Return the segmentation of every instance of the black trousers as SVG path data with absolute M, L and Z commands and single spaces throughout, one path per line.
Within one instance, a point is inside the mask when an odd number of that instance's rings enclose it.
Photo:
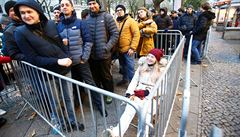
M 87 62 L 83 64 L 79 64 L 75 65 L 71 68 L 72 78 L 79 81 L 83 81 L 87 84 L 94 86 L 96 86 L 96 85 L 93 79 L 92 74 L 90 70 L 90 67 L 88 62 Z M 99 108 L 101 108 L 101 100 L 100 96 L 97 92 L 91 91 L 91 96 L 93 99 L 93 103 Z M 77 92 L 76 94 L 76 87 L 72 87 L 74 88 L 74 93 L 76 99 Z
M 93 77 L 94 80 L 97 86 L 97 87 L 102 88 L 108 91 L 112 92 L 114 91 L 113 78 L 111 72 L 111 56 L 110 58 L 102 60 L 96 60 L 90 59 L 89 61 L 91 70 Z

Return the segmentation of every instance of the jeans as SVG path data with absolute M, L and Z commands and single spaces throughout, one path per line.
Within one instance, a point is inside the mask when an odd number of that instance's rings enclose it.
M 96 85 L 93 79 L 92 74 L 90 70 L 90 67 L 88 62 L 87 62 L 83 64 L 78 64 L 72 67 L 71 71 L 72 73 L 72 78 L 79 81 L 83 81 L 87 84 L 94 86 L 96 86 Z M 99 108 L 101 108 L 102 104 L 101 105 L 101 100 L 100 96 L 97 92 L 91 91 L 91 95 L 93 99 L 93 103 Z
M 197 62 L 201 61 L 200 54 L 201 56 L 201 41 L 195 40 L 193 40 L 192 43 L 192 50 L 191 50 L 194 57 L 194 60 L 191 62 Z
M 61 103 L 57 101 L 63 99 L 64 99 L 66 106 L 65 110 L 67 113 L 69 120 L 70 123 L 75 122 L 74 111 L 73 94 L 73 92 L 72 83 L 70 83 L 66 81 L 61 79 L 61 81 L 59 81 L 56 77 L 55 82 L 55 84 L 54 85 L 54 80 L 51 80 L 50 82 L 50 86 L 47 82 L 48 90 L 49 91 L 53 90 L 52 91 L 52 95 L 51 92 L 49 92 L 50 104 L 53 110 L 52 109 L 52 113 L 56 116 L 57 116 L 57 108 L 58 108 L 60 104 L 57 103 Z M 70 78 L 71 76 L 71 72 L 68 73 L 63 76 L 69 77 Z M 62 118 L 60 114 L 59 115 L 61 123 L 63 123 L 63 116 Z M 55 85 L 56 83 L 56 87 L 55 89 Z
M 119 58 L 119 63 L 120 63 L 123 75 L 123 80 L 126 80 L 131 81 L 134 75 L 134 56 L 130 56 L 126 53 L 120 53 Z
M 109 59 L 95 60 L 89 59 L 91 60 L 89 60 L 91 72 L 92 72 L 93 78 L 97 86 L 97 87 L 102 88 L 108 91 L 112 92 L 114 91 L 113 78 L 111 72 L 111 57 L 107 58 Z

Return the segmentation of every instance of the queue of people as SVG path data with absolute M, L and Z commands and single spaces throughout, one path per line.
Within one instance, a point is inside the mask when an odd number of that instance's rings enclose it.
M 74 79 L 109 91 L 114 93 L 114 83 L 111 71 L 112 59 L 112 49 L 116 47 L 119 52 L 119 59 L 122 78 L 116 85 L 118 86 L 127 85 L 126 97 L 133 101 L 142 104 L 147 96 L 137 96 L 138 91 L 150 92 L 153 86 L 164 68 L 159 62 L 164 54 L 164 49 L 156 49 L 154 43 L 154 36 L 159 29 L 165 32 L 171 29 L 176 29 L 181 31 L 189 41 L 191 33 L 194 35 L 193 46 L 192 51 L 193 55 L 192 64 L 200 64 L 201 60 L 200 55 L 201 43 L 206 37 L 206 33 L 209 28 L 211 21 L 216 16 L 210 11 L 211 7 L 208 3 L 204 3 L 201 7 L 202 11 L 199 16 L 193 13 L 193 6 L 188 6 L 186 11 L 179 12 L 171 11 L 171 16 L 167 15 L 168 12 L 166 8 L 161 8 L 158 15 L 155 10 L 151 10 L 156 15 L 153 15 L 146 7 L 139 7 L 137 11 L 137 21 L 128 14 L 125 6 L 120 4 L 116 6 L 115 10 L 117 17 L 116 19 L 110 14 L 103 10 L 99 0 L 87 0 L 89 8 L 82 13 L 82 19 L 77 18 L 72 0 L 61 0 L 58 6 L 54 7 L 54 21 L 49 19 L 45 16 L 41 6 L 35 0 L 19 0 L 17 1 L 10 1 L 6 2 L 5 10 L 11 21 L 4 30 L 3 35 L 4 55 L 9 56 L 15 60 L 26 61 L 32 64 Z M 84 130 L 84 125 L 80 124 L 76 124 L 76 120 L 73 115 L 74 107 L 71 102 L 74 100 L 74 88 L 65 81 L 62 81 L 64 98 L 67 108 L 68 115 L 72 129 Z M 118 125 L 105 131 L 110 136 L 120 136 L 119 125 L 121 125 L 121 135 L 123 136 L 127 129 L 135 113 L 132 107 L 127 105 Z M 103 113 L 101 100 L 99 94 L 91 91 L 94 104 L 102 116 L 108 117 L 107 109 Z M 144 62 L 135 72 L 134 68 L 134 56 L 136 52 L 138 57 L 145 58 Z M 112 103 L 112 98 L 105 95 L 105 103 L 108 104 Z M 62 124 L 57 121 L 53 121 L 54 126 L 60 129 Z M 56 119 L 56 112 L 52 109 L 51 116 L 52 119 Z M 54 97 L 50 97 L 50 104 L 54 109 L 53 101 Z M 186 55 L 188 44 L 185 44 L 184 53 Z M 126 120 L 128 118 L 127 123 L 122 122 Z

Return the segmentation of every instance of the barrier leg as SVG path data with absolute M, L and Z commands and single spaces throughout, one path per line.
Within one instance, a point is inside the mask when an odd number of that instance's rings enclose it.
M 18 114 L 16 118 L 17 119 L 19 119 L 20 116 L 24 110 L 28 103 L 26 102 L 21 110 Z

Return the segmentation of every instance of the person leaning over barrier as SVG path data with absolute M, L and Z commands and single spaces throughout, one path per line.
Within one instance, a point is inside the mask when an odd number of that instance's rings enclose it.
M 135 73 L 133 78 L 127 89 L 126 93 L 126 97 L 127 97 L 132 101 L 139 105 L 140 111 L 142 110 L 145 102 L 149 99 L 148 96 L 149 95 L 161 74 L 164 69 L 164 65 L 166 65 L 166 60 L 160 60 L 163 56 L 163 50 L 154 48 L 154 49 L 150 50 L 150 51 L 146 57 L 141 57 L 139 60 L 139 66 Z M 120 132 L 122 137 L 123 136 L 127 130 L 136 112 L 136 111 L 131 105 L 127 104 L 125 110 L 122 115 L 120 119 L 120 123 L 115 127 L 111 127 L 103 132 L 103 136 L 106 137 L 110 136 L 113 137 L 120 137 Z M 150 106 L 146 117 L 146 123 L 150 123 L 151 117 L 151 108 Z M 155 113 L 156 103 L 156 101 L 153 101 L 153 114 Z M 146 127 L 146 134 L 148 134 L 148 128 L 150 127 Z M 119 130 L 119 125 L 121 129 L 121 132 Z M 164 64 L 160 64 L 161 61 Z
M 153 35 L 157 33 L 157 26 L 155 22 L 153 21 L 150 12 L 144 7 L 142 7 L 138 9 L 138 25 L 141 35 L 137 51 L 139 56 L 144 56 L 148 54 L 150 50 L 152 50 L 154 47 L 154 39 Z
M 87 0 L 90 11 L 90 16 L 88 16 L 86 20 L 87 20 L 88 26 L 89 24 L 90 33 L 93 39 L 93 45 L 90 58 L 89 60 L 90 66 L 91 71 L 95 82 L 97 86 L 111 92 L 114 92 L 114 88 L 113 79 L 111 71 L 111 65 L 112 61 L 111 56 L 111 51 L 114 45 L 116 45 L 118 40 L 119 34 L 116 24 L 113 18 L 113 16 L 101 9 L 101 5 L 99 1 L 100 0 Z M 109 96 L 107 96 L 105 101 L 108 105 L 112 102 L 112 98 Z
M 127 14 L 126 15 L 126 10 L 125 6 L 121 5 L 117 5 L 115 9 L 117 16 L 116 22 L 117 26 L 120 31 L 118 43 L 117 47 L 119 51 L 119 62 L 121 66 L 122 74 L 122 80 L 117 83 L 117 86 L 128 84 L 128 82 L 130 82 L 133 77 L 134 73 L 134 54 L 137 48 L 139 42 L 140 36 L 139 27 L 138 29 L 137 23 L 136 21 Z
M 71 70 L 72 74 L 72 78 L 80 81 L 84 81 L 86 83 L 91 85 L 96 86 L 96 85 L 92 77 L 92 73 L 91 73 L 88 61 L 93 43 L 92 42 L 92 38 L 89 31 L 86 21 L 81 20 L 77 18 L 76 13 L 74 9 L 73 4 L 70 0 L 62 0 L 60 4 L 61 8 L 62 14 L 60 14 L 60 20 L 61 20 L 58 25 L 58 31 L 62 39 L 65 40 L 64 45 L 67 46 L 66 50 L 65 52 L 72 57 L 73 64 Z M 93 98 L 93 101 L 102 116 L 103 116 L 101 99 L 100 96 L 97 92 L 92 91 L 91 94 Z M 105 110 L 105 116 L 107 116 L 107 112 Z
M 14 7 L 14 10 L 17 16 L 22 19 L 25 25 L 16 28 L 14 35 L 18 46 L 25 56 L 27 61 L 32 64 L 46 69 L 65 76 L 67 77 L 71 77 L 70 66 L 72 65 L 72 61 L 64 51 L 65 46 L 63 46 L 62 42 L 58 34 L 56 25 L 53 20 L 48 20 L 46 16 L 45 16 L 41 7 L 36 1 L 32 0 L 18 0 Z M 72 129 L 77 129 L 75 128 L 81 125 L 80 130 L 83 130 L 82 124 L 77 126 L 75 121 L 73 108 L 72 103 L 73 105 L 73 96 L 71 84 L 67 83 L 67 81 L 63 80 L 61 82 L 64 99 L 67 108 L 65 108 L 68 114 L 68 118 Z M 50 96 L 50 103 L 53 109 L 51 113 L 51 119 L 52 123 L 56 128 L 61 129 L 60 122 L 62 123 L 63 118 L 60 117 L 60 120 L 57 119 L 57 114 L 55 104 L 53 100 L 55 98 Z M 41 84 L 41 79 L 37 79 L 40 81 L 36 83 Z M 56 133 L 53 128 L 52 133 Z M 57 90 L 53 92 L 58 92 Z

